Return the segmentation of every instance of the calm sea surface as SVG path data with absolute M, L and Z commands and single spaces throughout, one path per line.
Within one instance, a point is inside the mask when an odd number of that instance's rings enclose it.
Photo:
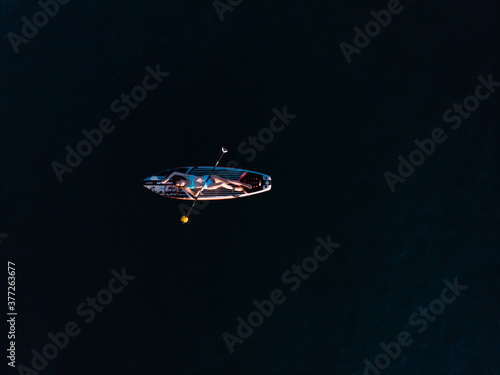
M 241 2 L 219 17 L 211 1 L 71 1 L 59 7 L 33 37 L 13 48 L 11 32 L 22 37 L 23 16 L 30 20 L 41 9 L 37 2 L 4 0 L 0 2 L 1 51 L 0 56 L 0 223 L 2 268 L 10 261 L 16 264 L 16 365 L 44 367 L 39 374 L 408 374 L 500 374 L 499 233 L 499 126 L 500 84 L 480 89 L 481 100 L 470 99 L 460 123 L 443 120 L 443 113 L 476 92 L 479 76 L 500 83 L 498 42 L 500 35 L 498 4 L 488 1 L 401 2 L 382 29 L 361 47 L 355 47 L 355 26 L 361 29 L 389 4 L 372 1 L 299 1 Z M 272 192 L 245 199 L 210 203 L 195 215 L 190 225 L 181 225 L 179 204 L 143 189 L 141 180 L 162 169 L 185 165 L 212 165 L 222 144 L 230 149 L 222 164 L 235 159 L 243 168 L 269 174 L 273 179 Z M 100 143 L 58 179 L 52 163 L 66 164 L 67 146 L 73 149 L 104 121 L 109 126 Z M 400 176 L 398 155 L 407 160 L 418 142 L 430 138 L 437 127 L 445 139 L 420 159 L 390 190 L 384 172 Z M 171 74 L 147 81 L 146 99 L 125 111 L 118 103 L 144 80 L 150 69 Z M 70 321 L 77 332 L 51 360 L 33 359 L 35 355 L 52 356 L 48 334 L 62 332 Z M 295 116 L 280 132 L 262 131 L 283 108 Z M 1 373 L 26 374 L 7 365 L 8 324 L 3 323 Z M 317 266 L 304 258 L 328 254 L 324 248 L 317 249 L 317 238 L 341 245 Z M 281 295 L 280 304 L 267 305 L 268 316 L 251 314 L 255 328 L 246 325 L 250 314 L 273 296 Z M 241 144 L 260 134 L 273 137 L 257 147 Z M 398 341 L 402 334 L 408 345 L 394 344 L 391 358 L 380 345 Z M 338 45 L 344 42 L 356 50 L 347 59 Z M 136 276 L 109 284 L 115 273 Z M 256 150 L 254 158 L 244 149 L 250 146 Z M 222 336 L 236 339 L 230 346 Z M 467 286 L 450 288 L 449 283 Z

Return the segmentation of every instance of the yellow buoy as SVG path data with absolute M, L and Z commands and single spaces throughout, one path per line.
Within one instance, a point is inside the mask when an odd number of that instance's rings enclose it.
M 187 216 L 183 216 L 182 215 L 181 220 L 183 223 L 187 223 L 188 221 L 189 220 Z

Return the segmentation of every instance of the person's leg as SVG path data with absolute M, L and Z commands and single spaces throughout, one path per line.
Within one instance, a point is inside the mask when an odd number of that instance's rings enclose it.
M 225 183 L 226 185 L 230 185 L 230 184 L 238 186 L 243 186 L 249 189 L 251 189 L 252 186 L 249 184 L 242 183 L 238 181 L 235 181 L 222 178 L 218 176 L 217 175 L 214 179 L 215 181 L 219 181 Z
M 206 189 L 210 190 L 214 190 L 220 187 L 222 187 L 226 189 L 232 190 L 234 188 L 230 185 L 229 185 L 222 181 L 218 181 L 216 178 L 216 181 L 215 181 L 209 185 L 208 185 Z
M 231 183 L 238 186 L 242 186 L 247 188 L 250 189 L 253 187 L 249 184 L 242 183 L 238 181 L 228 181 Z
M 210 190 L 214 190 L 220 187 L 230 190 L 242 192 L 246 193 L 246 192 L 243 187 L 238 183 L 233 185 L 237 185 L 235 186 L 229 184 L 233 181 L 217 178 L 215 178 L 213 183 L 209 185 L 206 189 Z M 247 188 L 251 188 L 251 185 L 246 184 L 242 184 Z

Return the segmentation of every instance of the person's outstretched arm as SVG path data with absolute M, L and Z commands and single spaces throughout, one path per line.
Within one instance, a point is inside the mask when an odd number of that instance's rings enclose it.
M 179 176 L 187 178 L 190 175 L 178 172 L 173 172 L 172 174 L 168 176 L 165 180 L 162 181 L 162 184 L 166 184 L 167 181 L 176 176 Z

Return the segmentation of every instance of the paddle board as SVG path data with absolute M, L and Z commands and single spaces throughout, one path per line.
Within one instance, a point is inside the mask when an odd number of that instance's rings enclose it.
M 198 200 L 218 200 L 240 198 L 262 193 L 271 190 L 272 183 L 270 176 L 262 173 L 241 169 L 234 168 L 218 167 L 213 171 L 211 176 L 202 191 L 202 182 L 206 180 L 213 168 L 212 166 L 191 166 L 168 169 L 164 170 L 144 179 L 143 186 L 149 190 L 155 193 L 165 197 L 184 200 L 194 200 L 201 189 Z M 178 179 L 186 181 L 199 181 L 195 184 L 200 186 L 187 189 L 179 186 Z

